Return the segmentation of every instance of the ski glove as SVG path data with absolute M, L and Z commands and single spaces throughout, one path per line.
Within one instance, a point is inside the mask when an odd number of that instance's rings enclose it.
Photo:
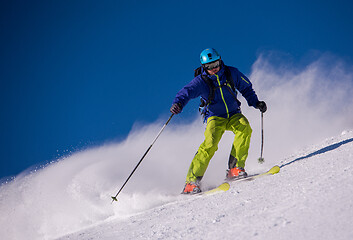
M 264 101 L 260 101 L 256 104 L 256 108 L 258 109 L 263 113 L 267 111 L 267 106 L 265 102 Z
M 170 109 L 170 112 L 174 114 L 179 114 L 180 113 L 182 109 L 179 103 L 175 103 L 175 105 L 174 103 Z

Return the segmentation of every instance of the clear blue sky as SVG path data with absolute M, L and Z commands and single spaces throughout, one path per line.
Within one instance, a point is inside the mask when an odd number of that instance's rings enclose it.
M 311 51 L 330 52 L 341 57 L 351 63 L 353 59 L 353 1 L 207 1 L 130 1 L 50 0 L 36 1 L 2 0 L 0 4 L 0 62 L 0 102 L 1 106 L 0 131 L 0 178 L 17 174 L 33 165 L 56 159 L 70 151 L 125 138 L 135 122 L 146 123 L 152 122 L 161 117 L 168 118 L 170 105 L 177 91 L 192 79 L 193 71 L 199 64 L 199 54 L 204 48 L 213 47 L 219 51 L 226 63 L 238 67 L 244 74 L 249 74 L 253 63 L 261 52 L 270 50 L 281 51 L 299 61 Z M 184 119 L 193 114 L 191 110 L 184 114 Z

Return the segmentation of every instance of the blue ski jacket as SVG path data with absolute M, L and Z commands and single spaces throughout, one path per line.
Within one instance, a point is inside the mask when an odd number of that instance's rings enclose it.
M 255 92 L 249 79 L 236 68 L 228 66 L 231 73 L 236 91 L 232 91 L 230 86 L 224 85 L 226 82 L 225 68 L 223 62 L 220 71 L 214 75 L 208 75 L 216 88 L 214 94 L 214 98 L 208 106 L 205 117 L 205 120 L 212 116 L 216 116 L 224 118 L 229 118 L 237 113 L 241 113 L 240 107 L 240 103 L 237 99 L 237 91 L 239 91 L 246 100 L 249 106 L 255 107 L 259 100 Z M 207 101 L 210 93 L 210 89 L 206 82 L 202 79 L 201 75 L 207 75 L 206 71 L 202 68 L 202 73 L 194 78 L 191 82 L 183 87 L 177 94 L 172 104 L 177 103 L 183 108 L 190 100 L 201 96 L 205 100 Z

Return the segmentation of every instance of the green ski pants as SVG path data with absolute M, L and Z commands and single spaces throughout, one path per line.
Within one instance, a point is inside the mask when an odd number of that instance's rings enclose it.
M 236 166 L 244 168 L 246 159 L 248 155 L 248 150 L 250 145 L 250 141 L 252 130 L 248 121 L 245 116 L 240 113 L 233 115 L 230 119 L 213 116 L 207 119 L 207 126 L 204 134 L 205 136 L 205 140 L 200 146 L 192 161 L 187 174 L 186 182 L 193 182 L 201 180 L 208 166 L 210 160 L 218 149 L 218 144 L 221 138 L 225 131 L 232 131 L 235 135 L 234 141 L 232 146 L 231 155 L 237 159 L 237 163 Z

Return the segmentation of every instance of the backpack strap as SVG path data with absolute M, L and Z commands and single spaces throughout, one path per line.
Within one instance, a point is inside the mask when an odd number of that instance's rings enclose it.
M 201 75 L 202 80 L 208 85 L 210 92 L 209 90 L 209 95 L 207 101 L 204 101 L 203 98 L 201 104 L 202 106 L 206 106 L 211 103 L 211 102 L 214 98 L 215 93 L 215 89 L 216 89 L 211 79 L 206 75 L 202 75 L 202 67 L 198 67 L 198 68 L 194 70 L 194 77 Z
M 235 86 L 233 78 L 230 71 L 229 67 L 225 65 L 224 67 L 225 67 L 226 82 L 230 85 L 233 92 L 237 91 L 235 90 Z
M 234 98 L 237 102 L 240 107 L 241 103 L 237 98 L 235 94 L 236 90 L 235 88 L 235 84 L 229 68 L 228 66 L 225 66 L 226 83 L 230 85 L 230 89 L 228 85 L 228 89 Z
M 206 83 L 209 87 L 209 91 L 210 90 L 208 98 L 205 104 L 206 105 L 210 104 L 213 100 L 214 99 L 215 91 L 216 88 L 213 83 L 211 79 L 206 75 L 201 75 L 201 77 Z

